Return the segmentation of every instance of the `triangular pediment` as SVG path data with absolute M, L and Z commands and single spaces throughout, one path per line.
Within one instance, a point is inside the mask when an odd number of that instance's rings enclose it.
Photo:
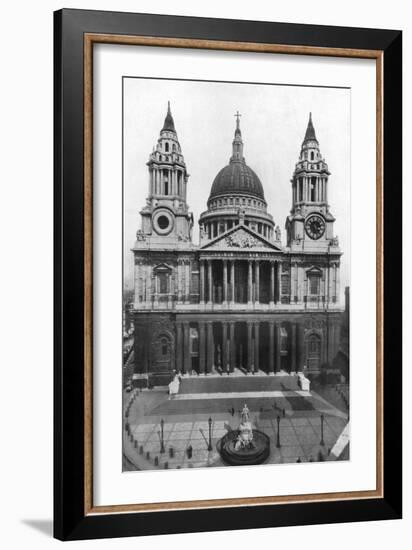
M 277 246 L 249 228 L 244 225 L 238 225 L 221 235 L 210 241 L 209 241 L 201 246 L 201 250 L 216 250 L 251 251 L 268 250 L 281 251 L 281 248 Z

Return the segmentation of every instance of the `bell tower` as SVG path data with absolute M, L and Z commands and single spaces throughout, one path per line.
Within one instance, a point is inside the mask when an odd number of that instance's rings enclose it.
M 151 245 L 175 244 L 181 242 L 191 242 L 192 236 L 193 216 L 187 205 L 187 184 L 189 176 L 177 135 L 173 118 L 169 101 L 167 112 L 157 143 L 149 157 L 147 164 L 149 173 L 149 192 L 145 206 L 140 213 L 142 217 L 142 228 L 138 235 L 138 240 L 144 240 Z
M 301 148 L 300 155 L 291 180 L 292 188 L 292 208 L 286 221 L 287 245 L 293 251 L 302 251 L 327 252 L 331 246 L 336 249 L 338 245 L 337 240 L 333 233 L 333 224 L 336 218 L 331 214 L 328 199 L 329 172 L 327 164 L 321 154 L 312 119 L 312 115 L 310 112 L 307 128 Z

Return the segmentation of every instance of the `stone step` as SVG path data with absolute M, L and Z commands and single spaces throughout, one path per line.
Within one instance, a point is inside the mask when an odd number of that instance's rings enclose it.
M 225 375 L 217 377 L 206 377 L 208 376 L 182 378 L 179 390 L 179 395 L 183 394 L 210 393 L 225 393 L 256 392 L 263 391 L 267 392 L 276 391 L 296 391 L 300 390 L 297 377 L 289 375 L 281 376 L 256 375 L 240 376 Z

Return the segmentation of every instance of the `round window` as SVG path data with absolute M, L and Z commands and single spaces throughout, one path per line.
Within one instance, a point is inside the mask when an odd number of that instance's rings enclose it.
M 170 223 L 168 216 L 162 215 L 158 217 L 157 221 L 158 225 L 161 230 L 166 230 L 168 227 Z

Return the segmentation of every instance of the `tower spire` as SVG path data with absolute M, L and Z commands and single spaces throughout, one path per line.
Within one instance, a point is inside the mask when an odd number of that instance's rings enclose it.
M 240 127 L 240 119 L 241 115 L 238 110 L 234 115 L 236 119 L 236 125 L 233 142 L 232 143 L 232 156 L 230 160 L 233 161 L 239 160 L 244 162 L 243 151 L 243 144 L 241 132 Z
M 318 141 L 316 137 L 316 135 L 312 120 L 312 114 L 310 111 L 309 115 L 309 119 L 304 139 L 304 143 L 308 141 Z
M 170 131 L 176 133 L 173 117 L 171 113 L 170 102 L 171 101 L 168 101 L 168 105 L 167 112 L 164 122 L 163 127 L 161 131 Z

